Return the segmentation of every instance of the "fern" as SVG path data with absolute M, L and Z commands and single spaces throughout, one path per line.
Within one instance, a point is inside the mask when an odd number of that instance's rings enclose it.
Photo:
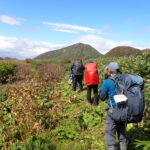
M 136 143 L 136 147 L 138 147 L 142 146 L 143 148 L 143 150 L 150 150 L 150 141 L 144 141 L 136 140 L 135 145 Z

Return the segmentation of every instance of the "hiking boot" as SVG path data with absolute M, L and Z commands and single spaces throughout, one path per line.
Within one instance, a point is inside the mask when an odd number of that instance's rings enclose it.
M 79 92 L 79 93 L 83 91 L 81 88 L 78 92 Z
M 114 145 L 112 146 L 107 146 L 107 150 L 117 150 L 116 146 Z
M 98 104 L 98 101 L 94 101 L 93 104 L 96 106 L 98 106 L 99 102 Z
M 120 142 L 120 150 L 127 150 L 127 143 Z

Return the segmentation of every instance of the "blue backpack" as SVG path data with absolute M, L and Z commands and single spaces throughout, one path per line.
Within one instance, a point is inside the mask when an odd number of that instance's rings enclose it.
M 112 79 L 113 79 L 116 85 L 117 95 L 119 94 L 123 94 L 127 97 L 127 101 L 123 103 L 117 104 L 117 107 L 112 109 L 109 113 L 113 120 L 121 122 L 124 121 L 128 123 L 137 123 L 142 121 L 142 118 L 144 110 L 145 105 L 144 96 L 142 90 L 144 87 L 144 82 L 142 78 L 142 77 L 139 76 L 134 74 L 129 74 L 127 73 L 120 76 L 121 77 L 111 78 Z

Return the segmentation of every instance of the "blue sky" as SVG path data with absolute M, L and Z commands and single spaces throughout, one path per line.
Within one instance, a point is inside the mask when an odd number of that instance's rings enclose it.
M 150 42 L 149 44 L 150 36 L 150 1 L 148 0 L 79 0 L 12 0 L 1 0 L 0 3 L 0 57 L 13 57 L 22 59 L 27 58 L 32 58 L 42 53 L 47 51 L 56 49 L 80 42 L 84 43 L 89 44 L 94 47 L 100 52 L 104 54 L 114 47 L 123 45 L 136 47 L 142 49 L 146 48 L 150 48 Z

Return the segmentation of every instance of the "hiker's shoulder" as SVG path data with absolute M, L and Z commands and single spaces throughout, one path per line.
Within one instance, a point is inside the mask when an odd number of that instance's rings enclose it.
M 108 79 L 105 79 L 102 85 L 106 87 L 108 87 L 114 85 L 114 81 L 110 78 L 106 78 Z

